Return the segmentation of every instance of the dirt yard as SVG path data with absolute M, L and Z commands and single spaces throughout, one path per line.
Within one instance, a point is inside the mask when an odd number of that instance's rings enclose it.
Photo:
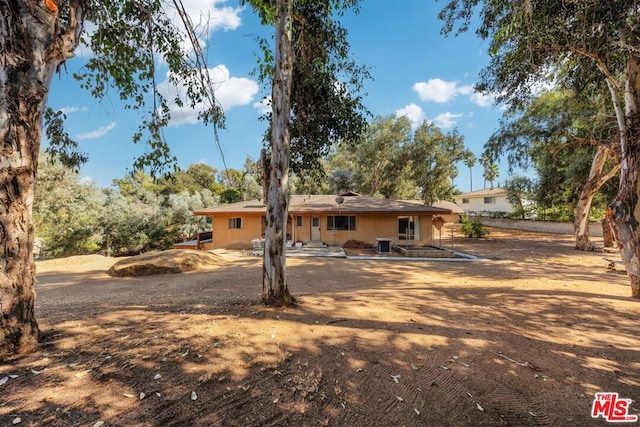
M 261 259 L 232 253 L 222 254 L 206 269 L 186 273 L 117 278 L 105 274 L 115 260 L 94 256 L 39 262 L 37 312 L 43 337 L 40 351 L 0 366 L 0 425 L 37 426 L 568 426 L 606 425 L 606 421 L 589 416 L 596 391 L 618 392 L 621 398 L 633 399 L 630 414 L 640 414 L 640 302 L 631 299 L 625 274 L 608 270 L 602 254 L 574 252 L 570 237 L 494 230 L 482 241 L 456 235 L 453 248 L 490 260 L 469 262 L 435 262 L 293 258 L 288 260 L 290 289 L 300 302 L 296 309 L 274 309 L 260 305 Z

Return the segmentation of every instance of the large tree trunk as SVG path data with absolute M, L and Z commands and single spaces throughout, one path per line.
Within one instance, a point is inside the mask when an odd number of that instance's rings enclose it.
M 290 118 L 291 110 L 290 106 L 293 65 L 292 34 L 292 14 L 293 0 L 278 0 L 276 5 L 277 11 L 276 34 L 276 50 L 275 67 L 272 91 L 272 114 L 270 171 L 267 196 L 266 231 L 263 266 L 263 280 L 262 299 L 265 304 L 281 306 L 294 304 L 294 300 L 288 290 L 286 274 L 286 234 L 288 211 L 289 189 Z
M 67 34 L 60 34 L 57 5 L 44 1 L 10 0 L 0 2 L 0 360 L 12 355 L 32 349 L 38 343 L 39 331 L 35 316 L 35 265 L 33 253 L 34 228 L 32 218 L 35 183 L 42 130 L 42 120 L 52 76 L 59 64 L 72 55 L 81 26 L 78 22 L 78 0 L 71 2 Z
M 622 160 L 618 193 L 609 208 L 608 213 L 627 273 L 630 280 L 632 298 L 640 298 L 640 230 L 638 221 L 640 217 L 640 206 L 638 202 L 640 197 L 639 179 L 640 171 L 640 121 L 638 104 L 640 92 L 640 58 L 635 56 L 631 55 L 628 61 L 625 78 L 624 97 L 625 109 L 623 113 L 617 97 L 614 85 L 608 80 L 620 130 L 621 156 Z
M 25 2 L 0 2 L 0 105 L 0 344 L 0 360 L 12 354 L 31 349 L 38 343 L 39 331 L 35 316 L 35 264 L 33 254 L 34 229 L 32 219 L 32 211 L 37 163 L 42 127 L 42 114 L 50 81 L 54 70 L 47 63 L 47 46 L 54 31 L 52 18 L 46 26 L 47 14 L 46 9 L 29 11 Z M 33 38 L 38 28 L 46 34 L 38 34 L 43 40 Z
M 603 244 L 604 248 L 612 248 L 614 245 L 614 236 L 613 231 L 609 222 L 608 218 L 602 218 L 601 224 L 603 232 Z
M 620 170 L 621 165 L 619 164 L 612 168 L 608 173 L 603 175 L 603 171 L 605 164 L 611 155 L 611 151 L 609 147 L 601 145 L 598 146 L 591 165 L 589 176 L 582 189 L 576 208 L 574 220 L 575 249 L 585 251 L 593 251 L 595 248 L 589 239 L 589 214 L 593 198 L 600 188 Z

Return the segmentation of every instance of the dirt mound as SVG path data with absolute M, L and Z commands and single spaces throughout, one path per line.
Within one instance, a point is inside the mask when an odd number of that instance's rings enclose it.
M 117 277 L 153 275 L 157 274 L 178 273 L 200 269 L 218 265 L 224 261 L 221 256 L 207 252 L 191 250 L 175 249 L 171 250 L 141 255 L 128 258 L 117 262 L 108 270 L 108 275 Z
M 75 273 L 81 273 L 91 271 L 105 271 L 111 267 L 117 260 L 113 258 L 110 258 L 100 255 L 95 254 L 93 255 L 73 256 L 62 258 L 43 260 L 37 260 L 36 262 L 38 274 L 45 274 L 54 272 L 59 273 L 68 272 Z

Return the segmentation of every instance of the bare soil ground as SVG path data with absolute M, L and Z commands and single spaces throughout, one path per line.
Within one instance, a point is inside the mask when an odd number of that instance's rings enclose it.
M 630 291 L 625 274 L 608 270 L 602 254 L 573 251 L 571 237 L 490 229 L 489 237 L 479 240 L 455 236 L 454 249 L 490 259 L 483 262 L 368 261 L 325 258 L 289 258 L 290 291 L 300 300 L 297 309 L 274 309 L 260 304 L 261 259 L 232 253 L 223 254 L 205 269 L 185 273 L 116 278 L 105 273 L 116 260 L 94 256 L 39 262 L 37 312 L 43 335 L 40 351 L 0 365 L 0 425 L 39 426 L 560 426 L 606 425 L 606 421 L 589 417 L 593 396 L 596 391 L 611 391 L 633 400 L 631 414 L 640 414 L 640 302 L 629 298 Z

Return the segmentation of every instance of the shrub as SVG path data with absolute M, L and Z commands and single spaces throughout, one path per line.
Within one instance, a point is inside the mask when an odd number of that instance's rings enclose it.
M 475 218 L 472 222 L 468 216 L 463 216 L 461 219 L 462 226 L 461 227 L 461 231 L 465 236 L 470 237 L 474 237 L 481 238 L 489 234 L 483 225 L 479 218 Z
M 348 249 L 369 249 L 374 247 L 374 246 L 370 244 L 360 240 L 348 240 L 343 244 L 343 248 Z

